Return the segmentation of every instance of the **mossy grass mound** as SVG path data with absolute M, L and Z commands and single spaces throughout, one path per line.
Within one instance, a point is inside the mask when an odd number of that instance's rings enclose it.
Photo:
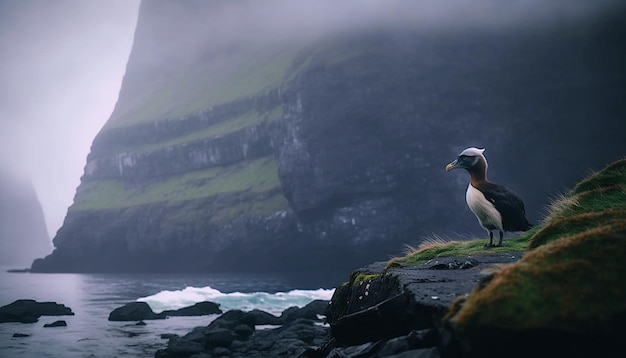
M 453 327 L 461 331 L 477 327 L 516 330 L 546 329 L 564 332 L 578 332 L 592 330 L 603 326 L 615 324 L 613 320 L 626 315 L 626 263 L 624 259 L 626 252 L 626 160 L 620 160 L 582 181 L 570 192 L 553 205 L 551 211 L 536 232 L 531 235 L 527 252 L 517 263 L 502 267 L 467 297 L 454 304 L 447 316 Z
M 597 227 L 605 225 L 611 225 L 615 222 L 626 220 L 626 158 L 613 163 L 600 172 L 592 175 L 582 181 L 568 194 L 555 201 L 541 228 L 533 237 L 529 245 L 529 249 L 533 249 L 564 237 L 564 233 L 579 233 Z
M 518 263 L 504 267 L 494 275 L 490 282 L 472 293 L 465 301 L 453 317 L 455 327 L 462 330 L 474 326 L 522 330 L 535 329 L 544 329 L 564 331 L 576 331 L 595 328 L 613 317 L 626 312 L 626 290 L 623 284 L 626 277 L 626 264 L 618 258 L 626 256 L 626 221 L 610 225 L 606 225 L 569 236 L 527 253 Z

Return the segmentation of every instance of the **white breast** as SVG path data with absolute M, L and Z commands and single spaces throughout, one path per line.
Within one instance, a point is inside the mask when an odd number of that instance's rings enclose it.
M 503 231 L 501 215 L 500 214 L 492 203 L 485 198 L 484 194 L 470 184 L 466 192 L 466 201 L 468 206 L 477 218 L 482 227 L 488 230 L 493 230 L 497 229 Z

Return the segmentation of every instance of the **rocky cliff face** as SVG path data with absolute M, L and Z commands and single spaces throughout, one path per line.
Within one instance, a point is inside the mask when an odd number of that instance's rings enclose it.
M 0 217 L 0 265 L 28 265 L 36 258 L 48 254 L 53 250 L 46 228 L 42 209 L 32 184 L 4 170 L 0 170 Z
M 614 46 L 623 30 L 618 15 L 600 23 L 592 21 L 533 29 L 510 29 L 496 33 L 485 31 L 430 31 L 409 27 L 389 27 L 324 35 L 314 41 L 293 43 L 278 37 L 251 45 L 235 37 L 229 47 L 211 37 L 205 20 L 225 9 L 198 2 L 149 2 L 142 4 L 135 42 L 118 104 L 110 120 L 94 140 L 82 180 L 65 221 L 54 240 L 55 253 L 33 264 L 34 271 L 198 271 L 305 270 L 319 266 L 332 270 L 350 269 L 398 253 L 405 244 L 417 244 L 423 235 L 466 233 L 484 235 L 463 201 L 468 177 L 444 172 L 443 167 L 467 146 L 486 146 L 492 181 L 505 183 L 526 200 L 529 217 L 536 222 L 551 194 L 571 185 L 590 169 L 600 167 L 626 153 L 626 143 L 622 139 L 626 109 L 618 94 L 624 94 L 624 52 Z M 162 34 L 178 45 L 169 51 L 157 45 Z

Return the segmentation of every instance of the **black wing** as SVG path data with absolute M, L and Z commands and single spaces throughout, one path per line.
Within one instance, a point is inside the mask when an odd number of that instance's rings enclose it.
M 504 186 L 488 182 L 483 182 L 478 185 L 478 189 L 485 195 L 486 199 L 493 203 L 496 209 L 501 213 L 503 226 L 505 231 L 526 231 L 532 227 L 527 218 L 523 201 L 514 193 Z

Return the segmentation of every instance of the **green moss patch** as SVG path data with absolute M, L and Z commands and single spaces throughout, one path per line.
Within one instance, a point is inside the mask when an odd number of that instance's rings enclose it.
M 584 213 L 565 218 L 548 224 L 542 227 L 533 237 L 529 245 L 529 249 L 533 249 L 559 239 L 568 237 L 563 235 L 564 233 L 575 234 L 608 225 L 610 226 L 620 222 L 626 222 L 626 210 L 607 209 L 599 212 Z
M 169 147 L 186 143 L 191 143 L 225 135 L 239 131 L 246 128 L 266 122 L 272 122 L 282 116 L 282 107 L 278 106 L 267 113 L 263 114 L 252 111 L 242 114 L 234 118 L 219 122 L 200 130 L 196 130 L 190 133 L 157 143 L 132 145 L 121 146 L 115 149 L 118 152 L 132 152 L 137 153 L 154 151 L 162 148 Z
M 292 62 L 298 50 L 297 46 L 281 48 L 262 48 L 250 49 L 245 53 L 231 54 L 228 58 L 212 61 L 204 61 L 181 68 L 168 76 L 155 77 L 150 84 L 150 88 L 143 90 L 143 95 L 125 99 L 125 102 L 120 102 L 103 130 L 162 120 L 168 118 L 177 118 L 206 109 L 213 106 L 252 96 L 277 87 L 291 69 Z
M 171 203 L 186 201 L 223 194 L 230 194 L 238 192 L 266 192 L 278 188 L 280 184 L 277 172 L 277 163 L 273 157 L 265 157 L 259 159 L 236 163 L 232 165 L 209 168 L 168 177 L 140 186 L 125 184 L 117 180 L 101 180 L 82 183 L 78 189 L 74 204 L 70 207 L 70 211 L 115 209 L 160 202 Z M 255 206 L 254 201 L 247 205 Z
M 599 188 L 605 188 L 613 186 L 617 186 L 624 187 L 626 184 L 625 180 L 626 176 L 626 159 L 622 159 L 611 164 L 599 173 L 593 174 L 586 179 L 577 184 L 573 191 L 574 195 L 589 191 L 592 191 Z
M 358 273 L 353 279 L 353 285 L 357 286 L 358 285 L 362 284 L 364 282 L 366 283 L 378 278 L 382 275 L 378 274 L 370 274 Z

